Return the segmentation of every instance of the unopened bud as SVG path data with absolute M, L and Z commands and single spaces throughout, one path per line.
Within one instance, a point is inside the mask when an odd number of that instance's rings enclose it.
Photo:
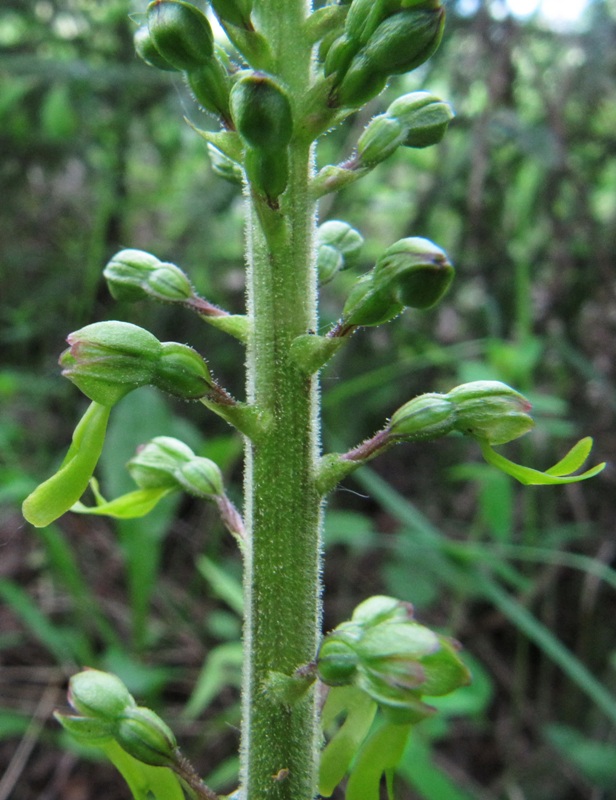
M 204 498 L 221 497 L 224 493 L 222 475 L 220 469 L 216 463 L 207 458 L 195 456 L 185 464 L 180 465 L 176 473 L 177 482 L 188 492 L 198 497 Z
M 231 83 L 227 70 L 217 58 L 213 57 L 207 63 L 195 70 L 190 72 L 187 77 L 188 84 L 195 98 L 204 109 L 221 117 L 227 125 L 230 121 L 229 99 Z
M 383 113 L 372 120 L 359 138 L 357 147 L 358 155 L 358 168 L 364 167 L 371 168 L 391 155 L 405 141 L 406 131 L 398 120 Z
M 281 85 L 270 76 L 260 72 L 247 72 L 240 77 L 232 88 L 230 97 L 231 113 L 237 131 L 248 146 L 258 150 L 274 151 L 287 146 L 291 138 L 293 128 L 291 106 L 286 92 Z
M 175 342 L 166 342 L 161 345 L 161 355 L 151 382 L 159 389 L 179 398 L 190 400 L 204 397 L 209 391 L 212 385 L 212 378 L 206 363 L 202 357 L 191 347 Z
M 387 115 L 397 119 L 405 129 L 406 133 L 402 144 L 407 147 L 418 148 L 423 148 L 440 142 L 444 136 L 450 122 L 454 116 L 453 110 L 449 104 L 440 100 L 427 92 L 415 92 L 403 96 L 394 101 L 387 110 Z
M 245 156 L 245 163 L 246 175 L 252 187 L 260 194 L 264 195 L 272 206 L 276 204 L 277 200 L 284 191 L 288 183 L 289 171 L 288 153 L 286 148 L 278 150 L 264 150 L 248 147 Z
M 139 448 L 136 454 L 127 464 L 127 469 L 135 482 L 141 489 L 160 488 L 177 488 L 176 471 L 196 456 L 190 448 L 179 440 L 172 437 L 160 436 L 153 439 L 145 445 Z
M 177 69 L 190 72 L 208 63 L 213 54 L 213 35 L 211 27 L 205 15 L 193 4 L 179 0 L 153 0 L 148 7 L 147 12 L 148 27 L 154 46 L 164 60 Z
M 392 416 L 388 428 L 391 435 L 397 438 L 413 441 L 429 440 L 443 436 L 454 430 L 455 416 L 455 408 L 452 402 L 444 395 L 436 393 L 426 393 L 411 400 L 398 409 Z
M 360 233 L 345 222 L 338 220 L 330 220 L 319 226 L 317 233 L 317 264 L 320 282 L 324 283 L 331 279 L 338 271 L 350 268 L 357 262 L 364 240 Z
M 477 381 L 458 386 L 445 396 L 455 405 L 456 415 L 455 429 L 463 433 L 484 440 L 493 445 L 504 444 L 525 434 L 534 426 L 534 420 L 528 415 L 532 405 L 523 395 L 500 381 Z
M 384 19 L 373 32 L 367 42 L 357 53 L 352 60 L 337 92 L 337 98 L 340 105 L 347 106 L 356 106 L 362 104 L 382 90 L 389 76 L 409 72 L 422 64 L 436 51 L 442 37 L 444 22 L 444 11 L 442 7 L 435 8 L 411 8 L 403 10 Z
M 156 257 L 143 251 L 127 249 L 119 252 L 109 261 L 103 272 L 112 295 L 117 300 L 130 302 L 143 299 L 148 296 L 164 302 L 185 302 L 195 295 L 189 280 L 183 271 L 173 264 L 159 261 Z
M 390 246 L 378 260 L 374 270 L 374 283 L 376 287 L 388 290 L 396 300 L 406 307 L 425 309 L 435 305 L 447 291 L 453 279 L 454 271 L 444 251 L 428 240 L 420 237 L 410 237 L 399 241 Z
M 352 287 L 343 309 L 342 322 L 345 328 L 360 326 L 376 326 L 392 320 L 403 311 L 404 305 L 394 300 L 388 291 L 384 291 L 376 288 L 373 279 L 373 270 L 360 277 Z
M 445 13 L 443 7 L 429 8 L 410 8 L 390 16 L 379 25 L 370 37 L 363 51 L 372 68 L 388 75 L 402 74 L 410 71 L 421 65 L 436 51 L 442 37 Z
M 114 734 L 114 738 L 124 751 L 139 761 L 152 766 L 163 767 L 172 767 L 177 763 L 178 757 L 176 738 L 167 724 L 154 712 L 148 708 L 142 707 L 133 707 L 126 710 L 119 718 Z
M 70 380 L 90 399 L 107 406 L 113 405 L 132 390 L 152 382 L 162 351 L 161 343 L 149 332 L 133 324 L 117 321 L 90 324 L 66 337 L 70 347 L 62 353 L 59 360 L 62 367 L 62 374 Z
M 134 34 L 134 44 L 137 55 L 150 66 L 167 71 L 177 71 L 176 67 L 172 65 L 165 59 L 161 55 L 156 48 L 147 25 L 141 25 Z
M 136 706 L 135 701 L 122 681 L 114 675 L 94 669 L 87 669 L 72 676 L 69 682 L 68 700 L 70 704 L 77 712 L 85 717 L 112 722 L 127 710 Z

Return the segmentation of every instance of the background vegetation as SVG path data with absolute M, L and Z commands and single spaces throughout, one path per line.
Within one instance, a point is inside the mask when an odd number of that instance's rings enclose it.
M 4 0 L 0 13 L 0 259 L 2 363 L 0 389 L 0 799 L 78 800 L 125 796 L 111 769 L 69 746 L 49 714 L 63 701 L 65 676 L 84 664 L 113 670 L 174 726 L 189 756 L 219 790 L 231 789 L 236 762 L 241 595 L 236 560 L 214 513 L 190 501 L 167 505 L 144 520 L 117 524 L 69 515 L 40 533 L 25 527 L 18 511 L 20 499 L 55 466 L 81 409 L 79 393 L 58 377 L 56 360 L 68 333 L 94 320 L 121 318 L 149 327 L 159 338 L 202 344 L 226 386 L 242 395 L 240 350 L 211 330 L 162 306 L 122 307 L 112 301 L 100 277 L 103 264 L 120 247 L 141 247 L 188 270 L 200 293 L 238 312 L 243 304 L 241 195 L 210 172 L 204 144 L 182 120 L 208 125 L 180 81 L 139 64 L 132 49 L 133 21 L 145 6 L 125 0 Z M 577 28 L 565 32 L 509 16 L 503 3 L 450 2 L 446 40 L 425 69 L 390 87 L 361 119 L 322 142 L 325 162 L 349 154 L 366 121 L 404 91 L 426 88 L 452 102 L 458 116 L 441 146 L 397 153 L 371 175 L 322 204 L 322 218 L 346 218 L 366 235 L 362 269 L 389 243 L 405 235 L 427 236 L 446 249 L 459 270 L 455 288 L 440 307 L 358 335 L 322 375 L 328 449 L 358 441 L 381 425 L 382 417 L 414 395 L 485 377 L 507 381 L 531 396 L 539 422 L 537 432 L 519 444 L 525 462 L 543 468 L 581 434 L 595 436 L 597 461 L 616 453 L 616 274 L 616 7 L 612 0 L 594 0 Z M 331 500 L 327 526 L 326 627 L 331 628 L 369 593 L 391 593 L 416 604 L 419 618 L 460 638 L 475 676 L 474 685 L 444 702 L 441 716 L 419 728 L 398 775 L 400 800 L 572 800 L 616 797 L 616 687 L 614 469 L 581 486 L 520 489 L 479 461 L 465 440 L 453 438 L 420 448 L 401 447 L 347 481 Z M 102 464 L 101 483 L 110 497 L 125 489 L 123 464 L 139 443 L 156 434 L 178 435 L 203 455 L 217 458 L 240 493 L 241 444 L 221 422 L 186 407 L 141 390 L 119 405 Z M 336 320 L 345 294 L 344 276 L 323 290 L 323 327 Z

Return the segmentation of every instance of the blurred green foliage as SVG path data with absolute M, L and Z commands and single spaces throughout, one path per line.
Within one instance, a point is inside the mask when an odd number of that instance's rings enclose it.
M 38 534 L 22 529 L 16 505 L 53 466 L 79 412 L 77 394 L 58 380 L 55 362 L 68 332 L 96 319 L 129 318 L 127 309 L 111 300 L 100 276 L 105 262 L 121 247 L 142 247 L 185 268 L 201 294 L 235 312 L 243 309 L 243 244 L 241 191 L 210 172 L 204 143 L 181 118 L 208 126 L 180 79 L 145 67 L 133 54 L 132 33 L 144 7 L 128 0 L 4 0 L 0 9 L 0 286 L 0 404 L 0 520 L 6 567 L 0 570 L 0 662 L 8 668 L 0 682 L 0 744 L 23 734 L 37 701 L 12 670 L 41 665 L 49 682 L 83 663 L 115 669 L 135 692 L 164 707 L 204 774 L 221 764 L 211 783 L 223 788 L 235 768 L 238 668 L 237 568 L 216 517 L 191 501 L 164 506 L 151 517 L 116 525 L 68 518 Z M 441 145 L 424 150 L 403 149 L 355 185 L 322 200 L 321 217 L 345 219 L 367 238 L 355 275 L 370 268 L 383 249 L 402 236 L 425 236 L 444 246 L 458 270 L 455 285 L 439 309 L 408 314 L 391 325 L 361 332 L 322 374 L 327 448 L 349 447 L 380 427 L 385 416 L 413 395 L 483 378 L 508 381 L 532 398 L 539 423 L 537 432 L 519 444 L 526 462 L 544 466 L 563 453 L 563 440 L 581 433 L 595 436 L 597 461 L 616 453 L 616 282 L 613 265 L 616 252 L 616 9 L 612 0 L 591 2 L 579 27 L 564 32 L 505 14 L 501 3 L 450 3 L 445 45 L 423 69 L 393 84 L 365 112 L 322 141 L 320 164 L 348 158 L 367 121 L 403 92 L 427 89 L 451 102 L 457 115 Z M 335 493 L 326 527 L 326 628 L 333 628 L 370 591 L 385 591 L 414 602 L 423 618 L 462 640 L 477 677 L 464 707 L 451 708 L 412 740 L 400 770 L 400 799 L 608 798 L 613 781 L 614 675 L 614 475 L 613 467 L 582 487 L 521 489 L 480 463 L 462 438 L 436 444 L 398 448 Z M 122 492 L 122 466 L 140 442 L 155 434 L 181 435 L 199 454 L 217 458 L 231 479 L 239 479 L 241 445 L 221 422 L 200 430 L 194 411 L 139 390 L 118 413 L 103 459 L 101 481 L 110 497 Z M 160 306 L 138 304 L 129 317 L 161 338 L 207 344 L 217 375 L 241 397 L 241 350 L 195 319 Z M 321 305 L 323 331 L 336 320 L 353 275 L 345 271 L 324 288 Z M 24 800 L 39 796 L 36 783 L 22 776 Z M 1 746 L 0 758 L 10 765 L 13 750 Z

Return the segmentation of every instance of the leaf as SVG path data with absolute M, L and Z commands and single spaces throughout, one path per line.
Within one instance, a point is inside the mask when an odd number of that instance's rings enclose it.
M 161 499 L 174 490 L 169 487 L 157 487 L 153 488 L 135 490 L 111 501 L 106 501 L 99 495 L 97 499 L 98 505 L 89 507 L 80 502 L 75 503 L 70 510 L 77 513 L 106 516 L 121 519 L 133 519 L 145 516 L 156 506 Z
M 22 510 L 25 519 L 36 527 L 44 527 L 71 509 L 85 491 L 102 451 L 107 424 L 111 408 L 92 402 L 75 429 L 70 447 L 58 471 L 34 490 L 23 503 Z
M 616 746 L 612 743 L 593 740 L 574 728 L 569 726 L 558 724 L 552 724 L 543 729 L 549 742 L 589 780 L 595 785 L 609 791 L 614 787 L 616 780 Z
M 242 647 L 241 642 L 229 642 L 217 646 L 210 651 L 198 678 L 190 698 L 183 712 L 183 716 L 190 719 L 196 718 L 214 699 L 224 688 L 231 685 L 239 687 L 241 683 Z
M 497 453 L 491 447 L 485 440 L 478 440 L 484 459 L 493 466 L 509 475 L 525 485 L 549 485 L 573 483 L 593 477 L 601 472 L 606 466 L 605 461 L 578 475 L 569 474 L 577 469 L 584 463 L 592 446 L 592 439 L 588 436 L 576 444 L 559 462 L 549 469 L 543 472 L 517 464 Z
M 215 563 L 214 561 L 203 555 L 198 559 L 197 568 L 212 590 L 215 596 L 222 600 L 234 611 L 241 617 L 243 613 L 243 591 L 241 582 L 231 575 L 229 571 L 224 569 Z

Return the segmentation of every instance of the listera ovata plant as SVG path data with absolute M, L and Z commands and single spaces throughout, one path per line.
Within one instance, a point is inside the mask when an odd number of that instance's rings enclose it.
M 243 800 L 308 800 L 318 793 L 328 797 L 345 778 L 347 799 L 377 799 L 380 777 L 394 769 L 412 727 L 434 712 L 428 698 L 450 693 L 471 679 L 454 641 L 417 623 L 409 605 L 385 596 L 370 597 L 331 633 L 321 637 L 321 519 L 325 497 L 342 479 L 399 442 L 418 446 L 455 432 L 474 438 L 487 461 L 525 484 L 563 484 L 597 475 L 603 464 L 576 475 L 593 443 L 584 438 L 559 463 L 542 472 L 512 462 L 493 449 L 525 434 L 533 424 L 527 399 L 498 380 L 466 383 L 446 393 L 429 392 L 407 401 L 372 437 L 342 453 L 320 453 L 319 371 L 359 330 L 392 321 L 406 310 L 424 310 L 437 305 L 449 288 L 455 272 L 446 252 L 425 238 L 411 237 L 392 243 L 369 271 L 356 279 L 332 329 L 318 333 L 317 286 L 356 266 L 363 237 L 340 219 L 317 223 L 318 200 L 365 176 L 398 148 L 424 148 L 440 142 L 454 114 L 448 104 L 425 90 L 404 94 L 366 125 L 350 158 L 315 172 L 314 151 L 319 138 L 375 98 L 392 78 L 419 68 L 439 46 L 446 14 L 439 0 L 357 0 L 328 4 L 314 11 L 306 0 L 212 0 L 206 11 L 183 0 L 153 0 L 134 36 L 137 53 L 153 68 L 180 73 L 198 104 L 220 120 L 220 131 L 196 130 L 207 144 L 211 164 L 219 177 L 244 184 L 247 238 L 246 315 L 231 314 L 197 294 L 183 270 L 144 251 L 125 249 L 113 256 L 103 271 L 113 297 L 131 302 L 150 298 L 182 307 L 243 343 L 247 349 L 246 400 L 238 400 L 214 379 L 205 358 L 189 345 L 161 341 L 142 328 L 120 321 L 94 323 L 70 334 L 60 362 L 64 374 L 91 400 L 61 467 L 24 501 L 24 515 L 34 526 L 45 526 L 68 511 L 124 518 L 146 515 L 166 494 L 182 490 L 216 504 L 224 524 L 236 539 L 244 561 L 245 625 L 240 787 L 235 795 Z M 89 669 L 71 678 L 69 699 L 74 711 L 57 718 L 78 740 L 98 745 L 123 774 L 135 798 L 214 797 L 179 751 L 173 732 L 152 710 L 140 707 L 117 677 Z M 121 497 L 106 501 L 93 477 L 111 410 L 127 393 L 149 384 L 175 397 L 199 402 L 237 429 L 245 439 L 246 492 L 242 514 L 227 497 L 219 467 L 174 438 L 159 436 L 143 446 L 127 465 L 137 488 Z M 327 730 L 338 719 L 344 719 L 322 749 L 321 722 Z M 214 17 L 226 36 L 224 47 L 212 31 Z M 96 504 L 87 506 L 80 499 L 90 485 Z

